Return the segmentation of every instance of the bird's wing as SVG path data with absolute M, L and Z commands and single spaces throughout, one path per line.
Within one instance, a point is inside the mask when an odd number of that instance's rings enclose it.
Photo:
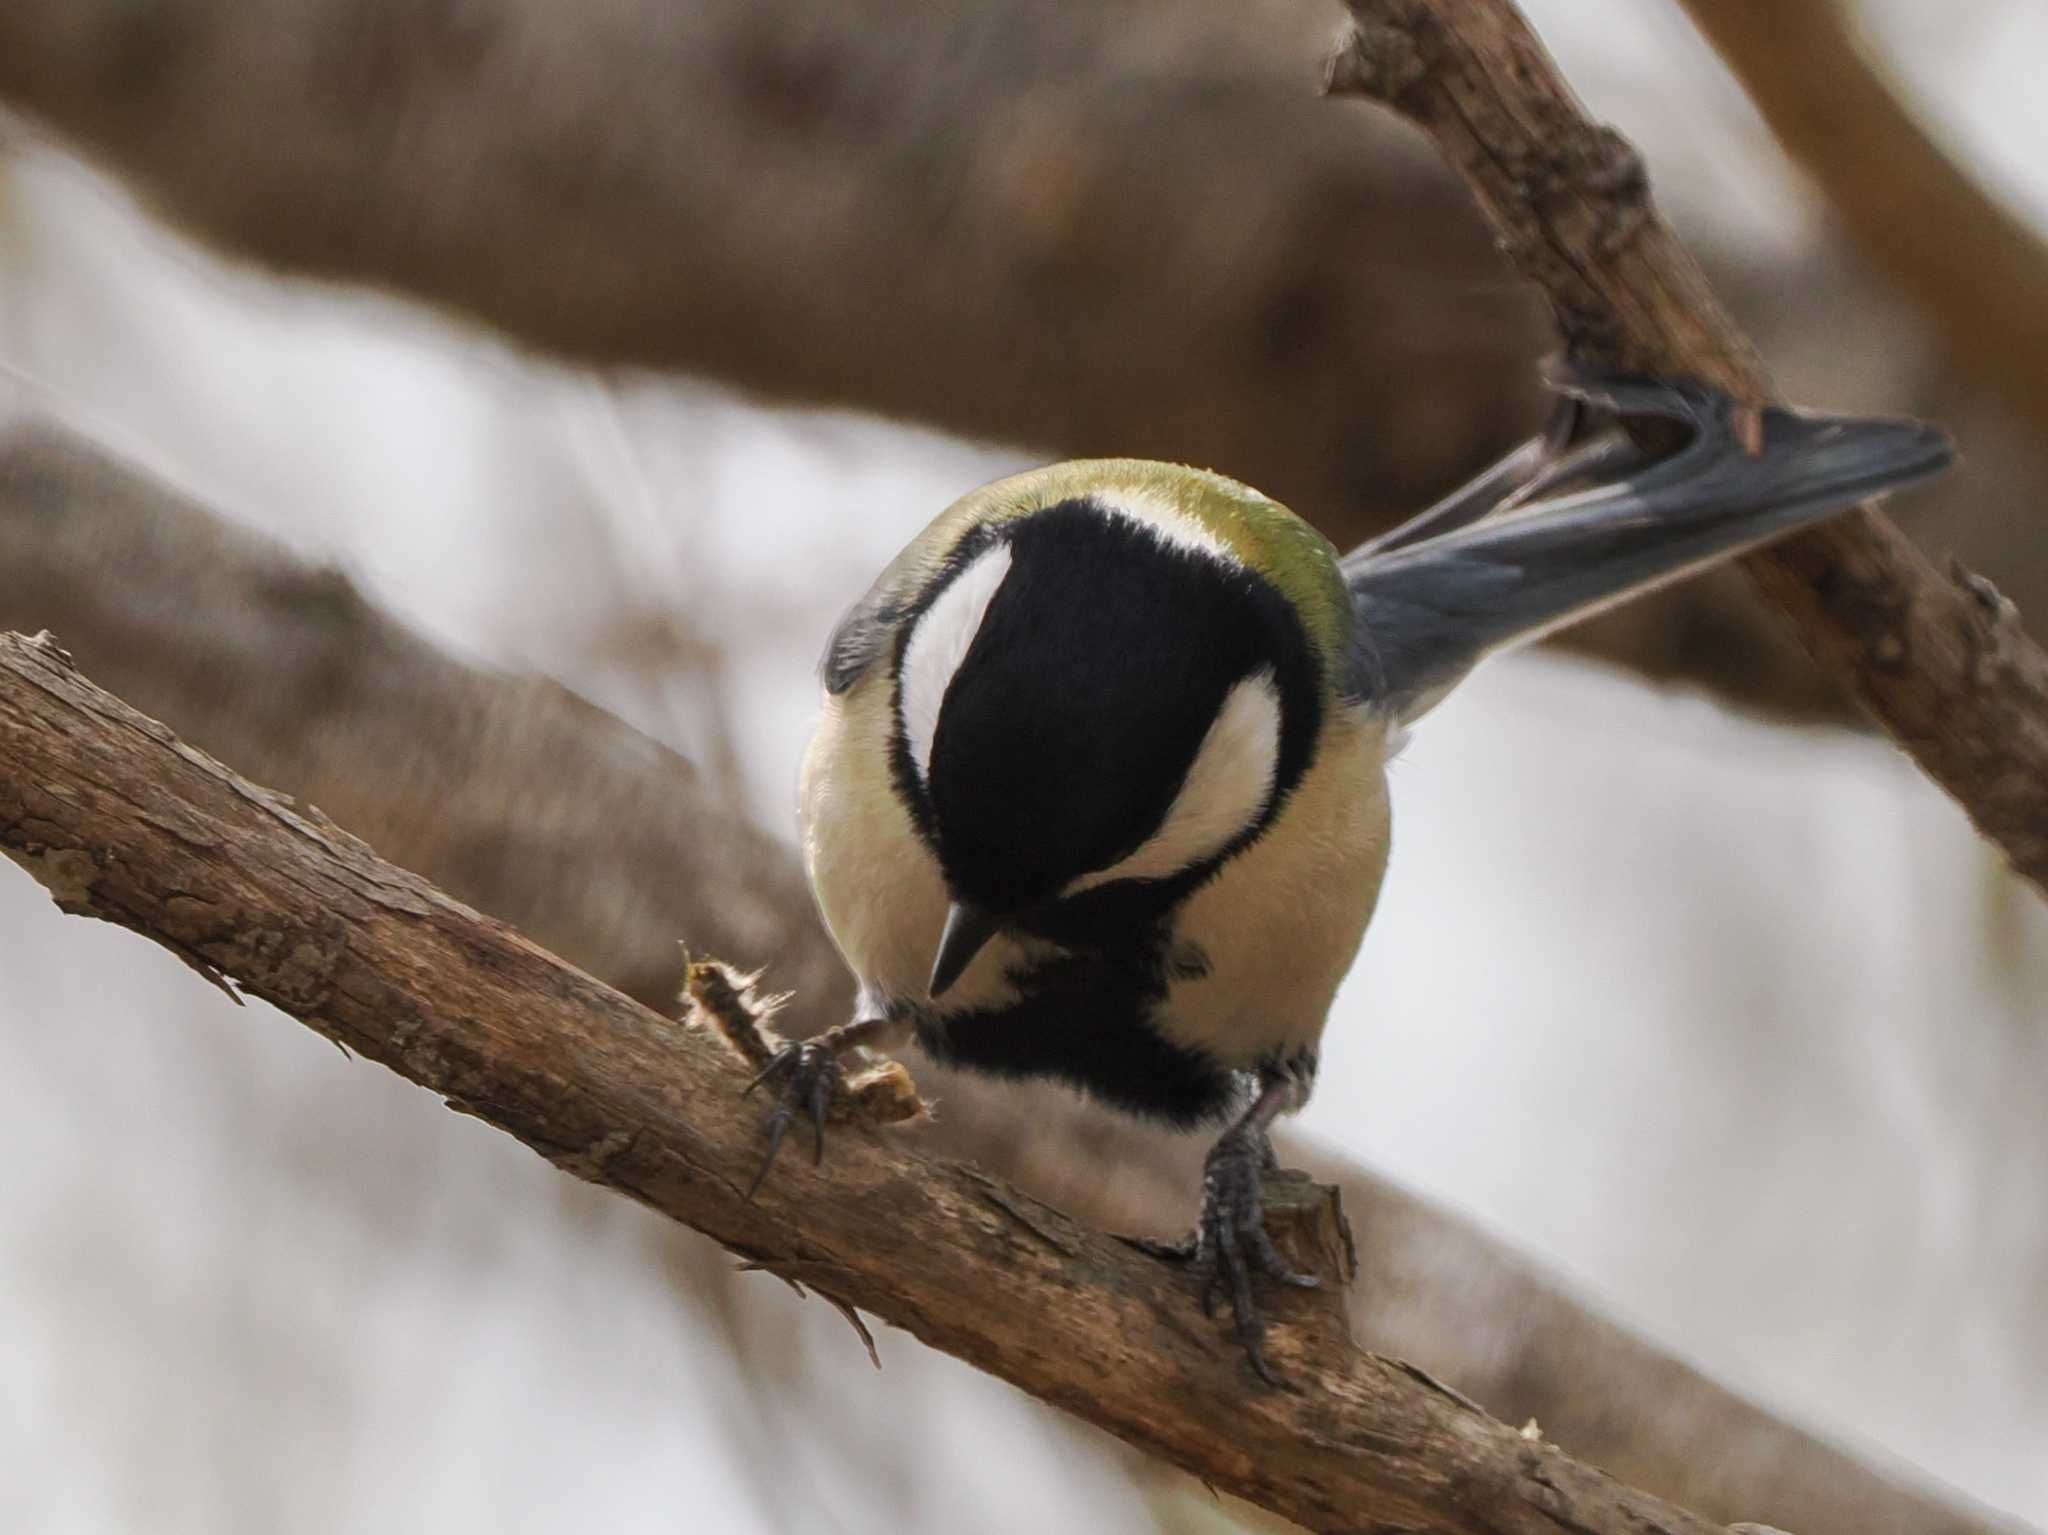
M 871 589 L 844 614 L 831 633 L 819 665 L 820 680 L 828 694 L 846 694 L 892 643 L 898 612 L 887 596 Z
M 832 631 L 819 665 L 820 680 L 829 694 L 840 695 L 849 691 L 894 645 L 901 627 L 943 561 L 933 550 L 945 546 L 937 535 L 941 525 L 936 523 L 908 545 L 882 571 L 861 598 L 846 611 Z
M 1535 638 L 1885 491 L 1938 474 L 1953 460 L 1952 446 L 1940 430 L 1920 422 L 1811 415 L 1775 408 L 1758 413 L 1746 441 L 1731 400 L 1705 388 L 1573 369 L 1552 373 L 1551 387 L 1622 415 L 1654 415 L 1684 422 L 1694 434 L 1686 446 L 1608 485 L 1527 506 L 1420 540 L 1400 529 L 1347 555 L 1340 565 L 1359 621 L 1351 681 L 1353 694 L 1403 720 L 1413 720 L 1491 651 Z

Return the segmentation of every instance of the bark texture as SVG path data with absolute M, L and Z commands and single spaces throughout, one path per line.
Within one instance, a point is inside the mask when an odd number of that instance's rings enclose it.
M 729 821 L 684 760 L 554 686 L 462 665 L 390 622 L 336 574 L 312 569 L 265 539 L 231 526 L 49 422 L 26 418 L 0 435 L 0 629 L 54 627 L 84 667 L 197 745 L 322 808 L 384 851 L 652 1007 L 669 1007 L 681 976 L 677 941 L 769 966 L 768 984 L 800 987 L 797 1030 L 837 1021 L 844 980 L 787 849 Z M 1879 1473 L 1730 1393 L 1599 1316 L 1498 1241 L 1359 1167 L 1309 1155 L 1317 1176 L 1339 1185 L 1360 1234 L 1361 1275 L 1348 1294 L 1351 1328 L 1368 1346 L 1417 1361 L 1512 1423 L 1534 1418 L 1577 1456 L 1716 1519 L 1760 1514 L 1806 1535 L 1991 1531 L 1994 1520 Z M 1171 1235 L 1191 1219 L 1201 1148 L 1186 1138 L 1157 1134 L 1052 1090 L 996 1086 L 912 1059 L 916 1078 L 946 1109 L 938 1120 L 891 1136 L 937 1155 L 967 1157 L 1097 1228 Z
M 1619 133 L 1589 121 L 1526 23 L 1508 0 L 1349 0 L 1354 26 L 1331 62 L 1330 88 L 1387 102 L 1425 128 L 1478 195 L 1520 269 L 1541 287 L 1574 351 L 1638 371 L 1703 379 L 1741 399 L 1762 402 L 1773 395 L 1759 357 L 1717 303 L 1699 268 L 1652 208 L 1642 162 Z M 2048 656 L 2025 635 L 2015 611 L 1989 584 L 1957 567 L 1946 577 L 1934 569 L 1887 518 L 1866 507 L 1749 556 L 1742 563 L 1761 589 L 1790 619 L 1813 656 L 1959 804 L 2023 879 L 2048 892 Z
M 376 855 L 333 823 L 239 777 L 84 679 L 52 641 L 0 636 L 0 847 L 71 912 L 108 919 L 163 944 L 210 978 L 260 998 L 519 1138 L 570 1172 L 616 1189 L 708 1234 L 762 1267 L 885 1320 L 1246 1499 L 1316 1530 L 1429 1529 L 1485 1535 L 1707 1534 L 1718 1526 L 1623 1485 L 1500 1423 L 1417 1369 L 1355 1347 L 1335 1293 L 1280 1301 L 1268 1352 L 1296 1389 L 1258 1390 L 1226 1330 L 1203 1316 L 1186 1276 L 962 1164 L 928 1161 L 883 1138 L 846 1135 L 822 1168 L 782 1167 L 751 1203 L 743 1193 L 759 1153 L 756 1108 L 738 1095 L 746 1074 L 716 1042 L 661 1018 Z M 1331 1190 L 1300 1189 L 1293 1257 L 1343 1281 L 1347 1243 Z

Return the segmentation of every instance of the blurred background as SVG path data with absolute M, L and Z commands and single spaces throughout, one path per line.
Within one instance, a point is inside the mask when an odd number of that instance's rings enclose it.
M 1285 498 L 1343 542 L 1414 508 L 1534 428 L 1549 324 L 1426 145 L 1377 110 L 1314 93 L 1340 13 L 1319 0 L 599 4 L 65 0 L 0 13 L 0 622 L 55 631 L 89 674 L 255 779 L 313 801 L 373 844 L 656 1006 L 675 990 L 678 938 L 800 988 L 811 1025 L 834 1022 L 842 985 L 793 871 L 791 793 L 830 622 L 910 533 L 966 488 L 1047 457 L 1114 450 L 1206 462 Z M 1732 577 L 1714 577 L 1484 672 L 1428 720 L 1395 768 L 1396 851 L 1382 909 L 1330 1027 L 1321 1088 L 1288 1150 L 1345 1181 L 1366 1267 L 1352 1301 L 1358 1331 L 1597 1464 L 1714 1515 L 1816 1531 L 2007 1529 L 2048 1518 L 2048 921 L 1949 803 L 1832 694 Z M 28 878 L 0 876 L 0 1529 L 43 1532 L 1223 1530 L 1261 1519 L 907 1339 L 883 1332 L 879 1376 L 842 1319 L 258 1005 L 238 1009 L 159 949 L 60 914 Z M 1676 0 L 1526 0 L 1570 81 L 1645 152 L 1657 196 L 1796 401 L 1939 416 L 1962 441 L 1964 468 L 1894 508 L 1915 536 L 2048 613 L 2048 115 L 2037 86 L 2048 12 L 2037 0 L 1800 0 L 1761 37 L 1746 5 Z M 1110 1226 L 1171 1230 L 1191 1212 L 1190 1152 L 1057 1099 L 939 1081 L 933 1139 Z

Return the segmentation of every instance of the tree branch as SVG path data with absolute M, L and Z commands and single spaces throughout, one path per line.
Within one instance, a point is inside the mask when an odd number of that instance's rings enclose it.
M 568 7 L 548 0 L 69 0 L 0 6 L 0 98 L 106 163 L 157 213 L 221 249 L 283 271 L 387 287 L 575 362 L 700 372 L 785 401 L 842 404 L 1071 455 L 1138 454 L 1223 467 L 1312 516 L 1392 517 L 1541 419 L 1529 365 L 1544 346 L 1540 306 L 1510 281 L 1464 194 L 1405 129 L 1361 134 L 1312 96 L 1324 18 L 1311 7 L 1151 4 L 1098 7 L 932 0 L 908 10 L 894 0 L 620 0 Z
M 0 99 L 104 163 L 153 210 L 230 254 L 283 271 L 386 286 L 535 346 L 599 364 L 691 369 L 779 399 L 844 404 L 1063 454 L 1132 453 L 1214 465 L 1279 496 L 1344 545 L 1386 526 L 1535 426 L 1543 408 L 1528 365 L 1547 344 L 1539 304 L 1509 277 L 1463 190 L 1403 125 L 1347 121 L 1308 92 L 1328 19 L 1308 0 L 1065 6 L 1030 0 L 932 0 L 910 12 L 888 0 L 620 0 L 569 9 L 546 0 L 154 0 L 0 6 Z M 1717 573 L 1570 631 L 1562 643 L 1767 710 L 1836 720 L 1848 707 L 1731 573 Z M 1932 492 L 1930 505 L 1970 517 L 1961 476 Z M 2006 580 L 2033 567 L 2035 540 L 2016 532 Z
M 29 417 L 0 436 L 0 629 L 56 627 L 87 669 L 197 745 L 330 812 L 353 833 L 646 1004 L 667 1008 L 679 984 L 676 939 L 771 967 L 772 984 L 801 989 L 800 1027 L 837 1017 L 843 974 L 786 848 L 728 821 L 681 758 L 554 686 L 458 664 L 363 601 L 337 573 L 312 569 L 263 537 L 227 524 L 50 423 Z M 1358 1166 L 1283 1143 L 1284 1155 L 1338 1184 L 1365 1237 L 1348 1308 L 1354 1334 L 1373 1348 L 1418 1361 L 1513 1423 L 1535 1419 L 1579 1457 L 1714 1518 L 1759 1513 L 1804 1535 L 1982 1535 L 1995 1521 L 1884 1476 L 1742 1400 L 1601 1317 L 1495 1239 Z M 1201 1150 L 1187 1137 L 1155 1134 L 1062 1092 L 984 1082 L 915 1059 L 915 1077 L 948 1112 L 893 1138 L 977 1163 L 1099 1228 L 1168 1234 L 1191 1218 Z
M 2048 242 L 1960 168 L 1910 110 L 1858 42 L 1841 0 L 1760 8 L 1743 0 L 1681 0 L 1694 22 L 1741 83 L 1782 147 L 1810 177 L 1849 231 L 1861 256 L 1931 319 L 1958 375 L 1991 391 L 2037 442 L 2048 439 L 2048 306 L 2037 299 L 2048 287 Z
M 755 1107 L 738 1096 L 743 1074 L 714 1041 L 662 1019 L 378 857 L 331 822 L 245 781 L 84 679 L 51 641 L 0 636 L 0 848 L 49 889 L 62 909 L 119 923 L 514 1135 L 569 1171 L 618 1190 L 713 1237 L 766 1269 L 862 1309 L 1253 1502 L 1314 1529 L 1425 1528 L 1479 1535 L 1709 1534 L 1716 1526 L 1611 1479 L 1498 1422 L 1417 1370 L 1355 1348 L 1333 1294 L 1286 1303 L 1268 1350 L 1298 1389 L 1254 1389 L 1226 1330 L 1203 1316 L 1183 1275 L 960 1164 L 928 1162 L 881 1138 L 846 1134 L 821 1168 L 783 1167 L 752 1203 L 742 1194 L 759 1153 Z M 1342 1247 L 1325 1201 L 1321 1203 L 1318 1268 Z
M 1762 402 L 1772 394 L 1759 358 L 1716 302 L 1701 272 L 1651 207 L 1643 166 L 1622 136 L 1587 119 L 1540 43 L 1508 0 L 1348 0 L 1355 25 L 1331 64 L 1330 89 L 1385 101 L 1424 127 L 1471 186 L 1523 272 L 1543 289 L 1573 350 L 1645 372 L 1700 378 L 1743 399 Z M 1884 516 L 1867 507 L 1746 558 L 1744 568 L 1790 618 L 1811 653 L 1960 805 L 2022 878 L 2048 892 L 2048 657 L 2024 634 L 2016 614 L 1986 583 L 1958 569 L 1944 580 Z
M 707 952 L 775 959 L 778 982 L 828 1014 L 851 990 L 786 845 L 738 818 L 682 757 L 547 679 L 482 672 L 460 662 L 372 607 L 340 572 L 310 565 L 275 543 L 225 522 L 45 419 L 0 422 L 0 628 L 60 626 L 99 674 L 223 758 L 259 765 L 264 776 L 388 848 L 573 962 L 652 1004 L 674 999 L 680 936 Z

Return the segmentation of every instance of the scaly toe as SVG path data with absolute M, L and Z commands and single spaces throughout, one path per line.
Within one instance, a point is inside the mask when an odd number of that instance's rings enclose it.
M 767 1117 L 764 1123 L 768 1143 L 760 1165 L 746 1192 L 746 1198 L 751 1201 L 767 1177 L 775 1161 L 789 1124 L 790 1116 L 785 1106 L 778 1105 Z
M 836 1056 L 809 1046 L 822 1059 L 811 1068 L 813 1073 L 806 1096 L 808 1111 L 814 1134 L 814 1166 L 822 1165 L 824 1151 L 827 1112 L 839 1077 L 839 1068 Z
M 750 1200 L 765 1180 L 776 1159 L 790 1125 L 799 1110 L 803 1111 L 814 1129 L 814 1165 L 822 1164 L 825 1122 L 841 1069 L 836 1053 L 811 1041 L 784 1045 L 756 1075 L 743 1092 L 745 1097 L 766 1082 L 782 1079 L 776 1103 L 762 1122 L 768 1140 L 764 1158 L 746 1194 Z
M 1250 1247 L 1253 1261 L 1262 1273 L 1273 1280 L 1292 1287 L 1307 1289 L 1320 1289 L 1322 1281 L 1319 1276 L 1293 1269 L 1274 1245 L 1262 1224 L 1252 1226 Z
M 1204 1207 L 1190 1256 L 1204 1271 L 1201 1298 L 1205 1314 L 1214 1317 L 1217 1296 L 1228 1293 L 1236 1334 L 1252 1369 L 1261 1381 L 1276 1388 L 1285 1384 L 1265 1360 L 1263 1345 L 1266 1329 L 1254 1295 L 1253 1273 L 1295 1288 L 1319 1288 L 1319 1277 L 1295 1270 L 1273 1244 L 1264 1227 L 1259 1175 L 1272 1156 L 1263 1136 L 1230 1133 L 1218 1142 L 1204 1165 Z

